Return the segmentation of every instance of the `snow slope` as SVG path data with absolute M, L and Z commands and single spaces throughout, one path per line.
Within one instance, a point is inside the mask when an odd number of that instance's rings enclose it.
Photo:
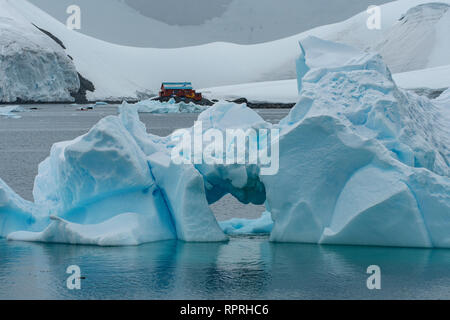
M 7 103 L 21 101 L 47 102 L 58 101 L 73 101 L 71 94 L 79 91 L 80 84 L 75 66 L 63 49 L 54 41 L 27 21 L 5 2 L 0 2 L 0 102 Z
M 400 0 L 382 6 L 382 30 L 367 30 L 366 23 L 368 15 L 364 12 L 342 23 L 320 27 L 291 37 L 267 43 L 246 46 L 218 42 L 200 46 L 175 49 L 134 48 L 110 44 L 67 29 L 63 24 L 24 0 L 1 0 L 2 5 L 16 9 L 24 18 L 49 31 L 63 41 L 79 72 L 94 83 L 96 90 L 93 94 L 87 93 L 91 100 L 117 100 L 123 97 L 138 98 L 150 90 L 156 91 L 162 81 L 192 81 L 197 88 L 276 80 L 291 79 L 295 77 L 295 60 L 298 55 L 298 41 L 311 34 L 328 40 L 339 41 L 361 48 L 372 46 L 381 41 L 385 31 L 396 24 L 398 20 L 409 8 L 428 1 L 414 0 Z M 1 10 L 0 16 L 7 16 L 9 12 Z M 436 38 L 436 42 L 446 41 Z M 442 1 L 450 4 L 450 0 Z

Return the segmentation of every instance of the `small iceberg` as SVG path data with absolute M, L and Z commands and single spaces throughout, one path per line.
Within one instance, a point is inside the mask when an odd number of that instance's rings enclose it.
M 225 221 L 219 222 L 219 225 L 226 235 L 245 235 L 266 234 L 270 234 L 272 230 L 274 223 L 270 214 L 272 213 L 265 211 L 260 218 L 256 219 L 247 219 L 235 218 Z
M 166 114 L 173 113 L 199 113 L 205 111 L 209 106 L 204 106 L 198 105 L 192 102 L 187 103 L 185 102 L 181 102 L 177 103 L 173 98 L 166 102 L 162 102 L 155 100 L 150 99 L 141 101 L 136 104 L 137 108 L 138 108 L 138 112 L 143 113 Z
M 18 119 L 22 117 L 16 113 L 25 111 L 23 107 L 19 106 L 6 106 L 4 107 L 0 107 L 0 117 L 4 117 L 14 119 Z

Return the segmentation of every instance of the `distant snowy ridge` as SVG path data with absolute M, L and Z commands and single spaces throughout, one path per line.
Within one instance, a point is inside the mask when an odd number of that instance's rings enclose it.
M 0 1 L 0 102 L 9 103 L 18 101 L 29 102 L 50 102 L 73 101 L 72 93 L 76 93 L 81 86 L 75 66 L 62 48 L 49 37 L 28 22 L 21 19 L 20 15 L 10 13 L 9 17 L 3 17 L 9 8 L 4 3 Z
M 196 88 L 205 88 L 255 82 L 291 79 L 295 78 L 295 60 L 298 55 L 298 41 L 310 35 L 329 40 L 346 43 L 361 49 L 374 46 L 383 41 L 386 32 L 402 23 L 399 19 L 412 7 L 429 2 L 421 0 L 400 0 L 381 6 L 382 30 L 369 30 L 366 25 L 368 14 L 363 12 L 346 21 L 313 29 L 295 36 L 271 42 L 254 45 L 237 45 L 226 43 L 211 43 L 206 45 L 176 49 L 148 49 L 119 46 L 104 42 L 67 29 L 63 24 L 24 0 L 7 1 L 0 0 L 1 6 L 0 16 L 10 17 L 9 11 L 2 8 L 13 9 L 26 20 L 50 32 L 63 41 L 79 72 L 95 84 L 95 92 L 88 92 L 88 100 L 103 100 L 142 99 L 155 92 L 163 81 L 192 81 Z M 418 56 L 414 55 L 408 58 L 423 61 L 422 57 L 428 55 L 431 61 L 425 65 L 409 61 L 408 66 L 450 65 L 450 55 L 444 45 L 446 40 L 445 33 L 435 32 L 440 36 L 433 39 L 433 52 L 429 54 L 431 48 L 424 48 L 425 52 Z M 395 60 L 398 54 L 406 54 L 407 52 L 388 51 L 383 52 L 387 60 Z M 406 31 L 415 32 L 418 30 L 409 28 Z M 443 3 L 450 3 L 450 0 L 442 0 Z M 446 21 L 443 15 L 440 21 Z

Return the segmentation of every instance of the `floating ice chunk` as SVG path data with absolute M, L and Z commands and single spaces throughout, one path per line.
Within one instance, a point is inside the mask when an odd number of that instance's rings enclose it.
M 150 99 L 141 101 L 136 104 L 139 112 L 144 113 L 154 113 L 158 114 L 177 113 L 199 113 L 207 109 L 207 106 L 203 106 L 190 102 L 189 103 L 183 102 L 176 103 L 175 99 L 171 98 L 168 102 L 162 102 L 155 100 Z
M 260 218 L 256 219 L 244 219 L 234 218 L 230 220 L 218 222 L 220 226 L 225 233 L 229 235 L 241 235 L 264 234 L 270 234 L 272 230 L 273 226 L 273 221 L 270 212 L 265 211 Z
M 0 117 L 4 117 L 8 118 L 17 119 L 21 118 L 21 116 L 17 114 L 26 110 L 23 107 L 19 106 L 6 106 L 4 107 L 0 107 Z

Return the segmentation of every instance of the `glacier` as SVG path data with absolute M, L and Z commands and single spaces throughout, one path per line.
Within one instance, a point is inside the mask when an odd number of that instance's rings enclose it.
M 195 134 L 196 126 L 177 131 L 170 137 L 160 137 L 148 133 L 138 114 L 142 106 L 124 103 L 119 108 L 119 115 L 103 118 L 87 133 L 73 140 L 55 144 L 46 160 L 40 164 L 33 191 L 34 203 L 23 200 L 0 180 L 0 236 L 13 240 L 99 245 L 103 246 L 136 245 L 146 242 L 171 239 L 193 242 L 227 241 L 228 235 L 270 233 L 270 241 L 326 244 L 450 248 L 450 131 L 448 90 L 435 101 L 405 91 L 397 87 L 388 68 L 379 54 L 315 38 L 309 37 L 300 42 L 301 53 L 297 61 L 299 102 L 279 124 L 268 123 L 246 105 L 221 101 L 201 113 L 198 118 L 203 133 L 210 129 L 222 132 L 230 128 L 249 129 L 278 129 L 281 135 L 269 142 L 267 136 L 257 135 L 259 152 L 278 145 L 279 153 L 279 170 L 271 175 L 265 175 L 260 164 L 174 163 L 172 156 L 176 146 L 171 138 Z M 257 220 L 239 219 L 218 223 L 209 206 L 228 193 L 244 203 L 265 204 L 266 212 Z
M 0 102 L 9 103 L 20 101 L 33 102 L 44 102 L 75 101 L 70 93 L 76 93 L 80 88 L 80 81 L 74 63 L 67 55 L 62 47 L 45 34 L 16 14 L 14 18 L 0 17 L 0 75 Z

